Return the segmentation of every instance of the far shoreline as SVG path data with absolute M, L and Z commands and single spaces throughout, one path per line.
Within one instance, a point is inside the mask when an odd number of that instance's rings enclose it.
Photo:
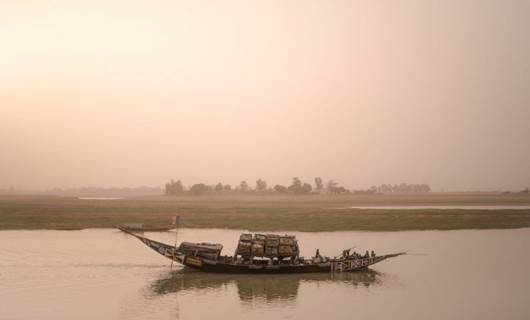
M 96 199 L 78 199 L 74 197 L 46 196 L 0 196 L 0 230 L 78 230 L 90 228 L 111 228 L 123 223 L 167 224 L 175 214 L 180 214 L 181 228 L 209 228 L 260 231 L 303 231 L 308 232 L 331 231 L 398 231 L 421 230 L 505 229 L 530 227 L 530 208 L 516 209 L 469 209 L 409 208 L 412 206 L 530 206 L 530 197 L 526 195 L 472 194 L 427 194 L 423 195 L 301 196 L 278 197 L 264 196 L 227 196 L 223 197 L 193 196 L 151 196 L 108 200 Z M 373 206 L 407 207 L 374 209 Z

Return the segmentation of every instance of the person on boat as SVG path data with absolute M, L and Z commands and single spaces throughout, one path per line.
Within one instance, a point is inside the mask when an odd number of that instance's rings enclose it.
M 350 249 L 345 249 L 347 250 L 343 250 L 343 258 L 348 258 L 350 254 Z
M 364 256 L 364 258 L 369 258 L 369 253 L 367 249 Z
M 315 258 L 313 259 L 314 263 L 320 263 L 322 262 L 322 258 L 320 254 L 319 249 L 316 250 Z
M 372 249 L 371 253 L 371 257 L 374 258 L 376 257 L 376 255 L 374 251 Z

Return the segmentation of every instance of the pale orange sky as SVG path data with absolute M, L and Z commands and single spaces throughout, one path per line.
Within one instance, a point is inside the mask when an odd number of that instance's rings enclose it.
M 337 180 L 349 188 L 362 188 L 381 183 L 429 183 L 436 190 L 477 190 L 520 189 L 530 184 L 530 1 L 133 1 L 8 1 L 0 1 L 0 188 L 44 189 L 55 187 L 163 185 L 170 178 L 181 178 L 185 184 L 250 181 L 263 178 L 271 184 L 287 184 L 294 175 L 310 181 L 316 176 Z

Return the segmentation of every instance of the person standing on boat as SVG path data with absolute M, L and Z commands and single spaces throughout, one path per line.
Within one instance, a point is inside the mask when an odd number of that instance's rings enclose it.
M 314 262 L 316 263 L 320 263 L 322 262 L 322 258 L 320 254 L 319 249 L 317 249 L 316 252 Z

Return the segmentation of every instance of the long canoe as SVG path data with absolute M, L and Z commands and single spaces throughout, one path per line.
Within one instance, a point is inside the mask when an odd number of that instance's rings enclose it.
M 153 240 L 141 235 L 136 234 L 126 229 L 119 229 L 135 237 L 141 241 L 147 246 L 165 257 L 190 268 L 201 271 L 215 273 L 250 274 L 270 274 L 293 273 L 315 273 L 326 272 L 330 273 L 341 272 L 351 272 L 368 268 L 370 266 L 390 258 L 396 257 L 405 254 L 405 252 L 357 258 L 352 257 L 342 258 L 325 259 L 319 262 L 312 260 L 307 260 L 297 263 L 278 263 L 274 264 L 266 263 L 241 263 L 231 257 L 220 257 L 216 259 L 210 259 L 194 255 L 187 254 L 174 246 Z

